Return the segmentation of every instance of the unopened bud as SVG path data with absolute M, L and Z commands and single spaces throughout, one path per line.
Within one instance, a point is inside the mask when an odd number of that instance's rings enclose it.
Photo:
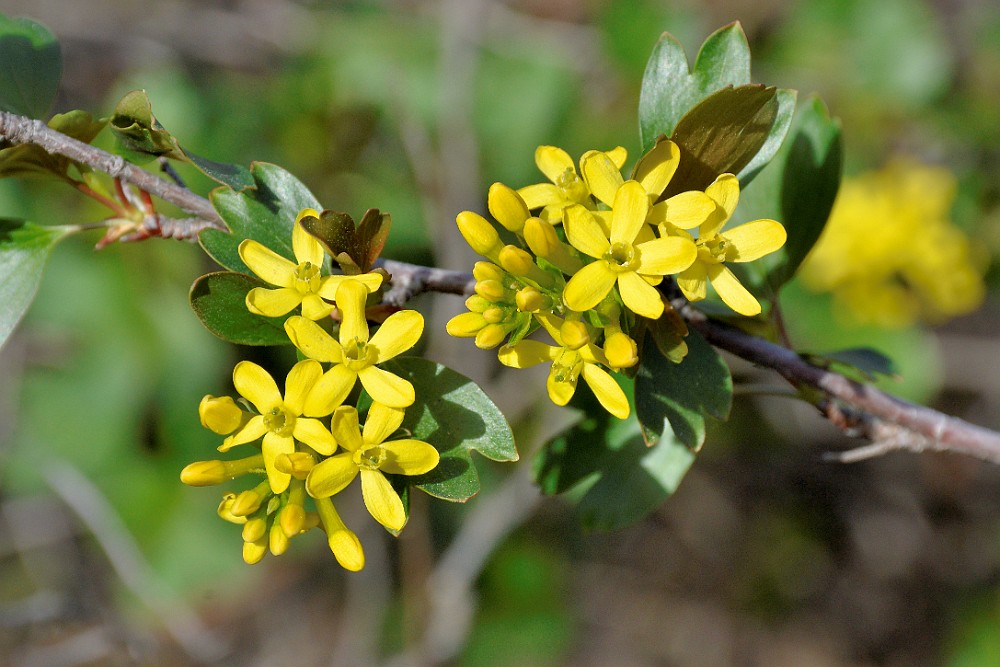
M 508 230 L 519 234 L 530 214 L 521 196 L 513 189 L 501 183 L 495 183 L 489 188 L 488 199 L 488 208 L 493 217 Z
M 267 550 L 267 540 L 263 538 L 255 542 L 244 542 L 242 551 L 243 559 L 246 563 L 252 565 L 261 561 L 265 555 Z
M 490 324 L 496 324 L 502 322 L 507 316 L 505 309 L 497 307 L 491 307 L 482 313 L 482 316 L 485 321 Z
M 477 281 L 488 280 L 494 280 L 502 282 L 505 278 L 504 270 L 491 262 L 480 261 L 475 263 L 473 270 L 473 275 Z
M 475 345 L 481 349 L 491 349 L 497 347 L 505 338 L 507 331 L 504 327 L 498 324 L 488 324 L 476 334 L 475 341 Z
M 260 507 L 266 496 L 269 495 L 269 487 L 266 481 L 252 489 L 244 490 L 237 495 L 230 509 L 233 514 L 237 516 L 247 516 L 257 511 Z
M 281 511 L 279 515 L 279 523 L 284 534 L 290 538 L 301 532 L 305 521 L 306 514 L 304 508 L 299 504 L 287 504 Z
M 463 237 L 474 251 L 491 260 L 495 258 L 503 245 L 496 230 L 481 216 L 470 211 L 463 211 L 456 218 L 457 225 Z
M 475 288 L 476 293 L 486 299 L 493 302 L 503 301 L 507 294 L 507 290 L 501 283 L 495 280 L 487 280 L 477 282 Z
M 466 338 L 473 337 L 488 323 L 480 313 L 475 312 L 466 312 L 458 315 L 449 320 L 446 325 L 446 331 L 450 336 Z
M 180 473 L 180 480 L 185 484 L 192 486 L 209 486 L 219 484 L 231 478 L 225 462 L 217 460 L 194 462 L 186 466 Z
M 291 475 L 297 479 L 304 480 L 315 465 L 315 458 L 310 454 L 306 452 L 293 452 L 288 454 L 281 454 L 276 457 L 274 464 L 275 469 L 281 472 Z
M 289 543 L 289 538 L 277 521 L 271 527 L 268 535 L 269 548 L 272 554 L 276 556 L 282 555 L 287 550 Z
M 243 527 L 242 537 L 245 542 L 255 542 L 261 540 L 265 535 L 267 531 L 267 522 L 265 518 L 261 517 L 257 517 L 247 520 Z
M 488 300 L 477 294 L 474 294 L 466 299 L 465 304 L 469 310 L 477 313 L 481 313 L 493 306 L 493 302 Z
M 245 524 L 247 520 L 245 516 L 237 516 L 231 513 L 231 507 L 236 497 L 236 493 L 225 493 L 217 509 L 217 513 L 219 517 L 227 521 L 238 525 Z
M 629 336 L 620 331 L 606 337 L 604 347 L 604 351 L 608 361 L 609 366 L 614 369 L 628 368 L 638 363 L 638 350 L 636 342 Z
M 220 435 L 227 435 L 235 431 L 242 425 L 245 413 L 230 396 L 217 397 L 205 395 L 199 405 L 199 413 L 201 425 Z
M 565 321 L 560 328 L 560 335 L 563 345 L 572 350 L 576 350 L 586 345 L 590 342 L 590 335 L 586 325 L 581 321 L 578 320 L 574 321 Z
M 518 291 L 515 296 L 515 302 L 518 309 L 522 312 L 535 312 L 541 309 L 545 300 L 545 296 L 537 289 L 531 286 L 527 286 Z
M 584 265 L 581 260 L 570 253 L 566 246 L 558 237 L 555 230 L 551 224 L 536 217 L 528 219 L 524 228 L 524 237 L 528 246 L 537 257 L 541 257 L 550 262 L 566 275 L 574 275 Z
M 500 251 L 499 260 L 502 267 L 515 276 L 529 279 L 544 287 L 551 287 L 554 281 L 553 277 L 537 266 L 532 255 L 522 249 L 512 245 L 507 245 Z

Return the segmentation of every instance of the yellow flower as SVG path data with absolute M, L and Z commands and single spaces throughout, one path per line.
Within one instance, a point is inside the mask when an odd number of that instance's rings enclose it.
M 570 309 L 580 312 L 593 308 L 605 298 L 617 283 L 625 307 L 644 317 L 655 319 L 663 313 L 663 303 L 659 292 L 650 283 L 663 276 L 676 273 L 689 267 L 697 255 L 694 243 L 689 239 L 676 236 L 653 238 L 651 228 L 645 224 L 650 205 L 649 196 L 641 183 L 629 180 L 620 186 L 614 197 L 609 234 L 605 233 L 596 217 L 580 205 L 567 210 L 566 225 L 568 240 L 575 248 L 597 260 L 585 266 L 569 279 L 564 291 L 564 301 Z
M 432 470 L 439 463 L 439 455 L 436 449 L 428 443 L 413 439 L 386 441 L 399 427 L 404 417 L 404 410 L 390 407 L 374 402 L 370 408 L 362 431 L 357 410 L 350 406 L 341 406 L 334 413 L 331 428 L 339 443 L 347 451 L 323 460 L 314 467 L 306 479 L 306 489 L 313 498 L 327 498 L 341 491 L 360 473 L 363 497 L 367 509 L 375 519 L 389 530 L 399 531 L 407 521 L 404 506 L 385 474 L 420 475 Z
M 376 272 L 356 276 L 332 275 L 323 276 L 321 272 L 324 259 L 324 251 L 322 245 L 302 228 L 300 222 L 305 216 L 319 217 L 319 213 L 313 209 L 303 209 L 297 217 L 293 230 L 293 248 L 296 264 L 290 261 L 252 239 L 243 240 L 238 249 L 241 259 L 255 274 L 279 289 L 254 288 L 247 293 L 246 304 L 249 311 L 255 314 L 271 317 L 278 317 L 286 314 L 301 304 L 303 316 L 311 320 L 323 319 L 331 313 L 333 306 L 323 299 L 334 299 L 339 284 L 348 278 L 362 282 L 373 291 L 380 286 L 382 279 Z
M 847 313 L 855 320 L 887 327 L 909 326 L 920 319 L 935 323 L 975 309 L 984 299 L 983 266 L 970 239 L 948 219 L 958 185 L 949 171 L 898 158 L 879 171 L 869 172 L 843 182 L 824 232 L 799 270 L 803 283 L 813 291 L 832 291 L 839 313 Z
M 364 568 L 365 560 L 364 553 L 360 541 L 355 533 L 345 526 L 330 498 L 316 498 L 314 501 L 321 524 L 327 535 L 328 545 L 340 565 L 350 571 L 359 571 Z
M 541 314 L 535 316 L 557 344 L 553 346 L 534 340 L 522 340 L 513 346 L 501 348 L 498 359 L 506 366 L 517 368 L 526 368 L 545 362 L 552 362 L 546 385 L 551 400 L 557 405 L 565 406 L 575 393 L 579 377 L 583 378 L 603 407 L 611 414 L 621 419 L 629 417 L 630 409 L 627 398 L 621 388 L 610 375 L 597 364 L 609 364 L 602 350 L 591 343 L 582 323 L 563 320 L 553 315 Z
M 320 454 L 331 455 L 337 445 L 330 432 L 316 419 L 302 416 L 320 417 L 332 412 L 333 406 L 321 412 L 306 412 L 306 398 L 323 373 L 318 361 L 306 360 L 295 364 L 287 375 L 284 398 L 272 378 L 263 368 L 249 361 L 242 361 L 234 368 L 233 379 L 236 390 L 260 412 L 251 418 L 219 447 L 219 451 L 227 451 L 232 447 L 254 441 L 263 436 L 262 448 L 263 460 L 271 490 L 276 494 L 282 493 L 289 485 L 290 475 L 276 469 L 274 463 L 278 455 L 294 453 L 296 440 L 304 443 Z
M 294 345 L 307 357 L 322 362 L 335 364 L 317 382 L 305 402 L 305 408 L 310 413 L 329 414 L 345 399 L 358 380 L 375 401 L 394 407 L 401 408 L 411 405 L 415 398 L 413 386 L 406 380 L 376 366 L 415 346 L 423 331 L 423 318 L 417 311 L 405 310 L 391 314 L 370 339 L 365 310 L 368 289 L 358 281 L 346 280 L 337 289 L 336 302 L 342 316 L 338 341 L 314 322 L 302 317 L 293 316 L 286 321 L 285 329 Z
M 697 257 L 693 264 L 677 276 L 677 284 L 688 299 L 693 301 L 704 299 L 707 293 L 707 283 L 711 283 L 722 300 L 736 312 L 746 316 L 753 316 L 761 313 L 761 306 L 754 296 L 742 285 L 725 263 L 752 261 L 781 248 L 786 240 L 786 231 L 780 223 L 769 219 L 756 220 L 737 226 L 723 233 L 722 228 L 734 212 L 739 198 L 739 181 L 733 174 L 722 174 L 704 192 L 718 204 L 715 213 L 698 227 Z
M 590 197 L 591 192 L 586 183 L 580 177 L 570 156 L 560 148 L 552 146 L 539 146 L 535 153 L 535 162 L 540 171 L 549 179 L 550 183 L 530 185 L 516 190 L 529 210 L 543 208 L 538 217 L 551 224 L 560 224 L 563 220 L 564 210 L 577 203 L 593 210 L 594 204 Z M 620 169 L 627 158 L 627 152 L 622 146 L 607 152 L 589 151 L 585 156 L 598 153 L 606 155 L 609 161 Z

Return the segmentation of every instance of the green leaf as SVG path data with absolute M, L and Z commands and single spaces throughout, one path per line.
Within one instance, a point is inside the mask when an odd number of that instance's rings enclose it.
M 646 442 L 657 442 L 668 433 L 696 452 L 705 441 L 705 416 L 711 416 L 723 421 L 728 417 L 732 396 L 732 380 L 728 367 L 715 349 L 694 330 L 687 335 L 688 353 L 680 364 L 675 364 L 662 355 L 656 345 L 649 341 L 644 344 L 636 380 L 636 413 Z
M 231 343 L 256 346 L 289 344 L 289 339 L 284 329 L 284 318 L 271 318 L 253 314 L 246 307 L 246 295 L 252 289 L 258 287 L 272 287 L 255 277 L 236 272 L 217 272 L 202 276 L 195 281 L 190 291 L 190 305 L 201 322 L 214 335 Z
M 352 218 L 348 213 L 325 210 L 320 213 L 319 217 L 307 216 L 302 219 L 301 224 L 308 233 L 317 238 L 331 256 L 336 259 L 344 273 L 349 274 L 367 273 L 381 253 L 391 226 L 391 216 L 376 209 L 368 209 L 357 226 Z
M 44 227 L 18 220 L 0 219 L 0 348 L 6 342 L 18 322 L 27 310 L 33 299 L 40 283 L 46 262 L 56 243 L 70 233 L 72 228 L 64 227 Z
M 740 24 L 735 21 L 710 35 L 703 44 L 697 56 L 693 69 L 689 69 L 687 57 L 680 42 L 668 33 L 664 33 L 654 48 L 646 67 L 641 89 L 639 105 L 640 135 L 643 151 L 651 150 L 659 134 L 670 136 L 683 116 L 709 94 L 728 86 L 739 86 L 751 83 L 749 44 Z
M 132 162 L 140 163 L 149 161 L 158 157 L 165 157 L 182 160 L 186 158 L 177 141 L 157 120 L 153 114 L 148 96 L 144 90 L 135 90 L 126 94 L 118 103 L 110 120 L 110 126 L 114 134 L 119 151 Z
M 502 413 L 481 388 L 468 378 L 442 365 L 418 357 L 400 357 L 381 364 L 382 368 L 410 381 L 416 390 L 416 403 L 408 408 L 402 426 L 415 438 L 429 443 L 439 451 L 441 458 L 437 467 L 426 475 L 406 479 L 409 483 L 433 496 L 451 501 L 465 502 L 480 490 L 479 478 L 471 456 L 473 450 L 494 461 L 516 461 L 518 457 L 510 427 Z
M 190 163 L 207 176 L 218 183 L 229 187 L 237 191 L 254 185 L 253 177 L 249 169 L 241 165 L 217 162 L 202 157 L 182 148 Z
M 804 357 L 811 363 L 815 365 L 828 368 L 833 367 L 839 372 L 852 374 L 859 377 L 863 380 L 872 382 L 877 380 L 879 376 L 899 378 L 898 368 L 891 358 L 876 349 L 868 347 L 854 347 L 821 354 L 802 353 Z
M 9 177 L 49 177 L 60 178 L 65 175 L 71 161 L 65 157 L 51 154 L 35 144 L 22 144 L 0 149 L 0 178 Z M 53 116 L 48 123 L 49 127 L 66 135 L 85 143 L 90 143 L 107 123 L 107 119 L 93 119 L 89 113 L 79 110 Z
M 0 110 L 39 119 L 45 116 L 55 100 L 62 69 L 60 46 L 52 32 L 44 26 L 27 18 L 10 18 L 0 13 Z
M 215 208 L 232 233 L 209 229 L 202 232 L 199 237 L 202 247 L 214 260 L 227 269 L 242 273 L 252 273 L 239 257 L 238 246 L 245 239 L 253 239 L 293 262 L 292 231 L 298 213 L 305 208 L 320 208 L 315 196 L 296 178 L 288 172 L 273 164 L 257 162 L 252 165 L 250 170 L 255 186 L 237 191 L 228 187 L 219 187 L 211 193 L 210 198 Z

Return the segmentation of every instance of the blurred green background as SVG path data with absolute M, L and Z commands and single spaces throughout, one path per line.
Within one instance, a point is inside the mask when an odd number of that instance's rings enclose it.
M 478 380 L 513 419 L 523 462 L 520 466 L 484 465 L 484 493 L 462 508 L 419 497 L 401 540 L 372 529 L 360 534 L 370 561 L 362 575 L 343 574 L 315 534 L 296 541 L 288 554 L 249 568 L 241 561 L 239 529 L 215 517 L 218 489 L 183 488 L 177 474 L 187 462 L 210 457 L 218 438 L 197 423 L 200 396 L 227 393 L 233 364 L 241 357 L 278 365 L 268 351 L 228 348 L 201 328 L 185 302 L 188 286 L 212 265 L 195 245 L 157 241 L 93 251 L 95 237 L 73 239 L 57 248 L 36 303 L 0 357 L 0 664 L 23 665 L 770 665 L 1000 666 L 1000 473 L 995 466 L 944 455 L 897 454 L 852 465 L 825 462 L 822 453 L 853 446 L 808 410 L 781 398 L 738 397 L 731 422 L 718 426 L 676 496 L 644 522 L 614 534 L 583 533 L 567 501 L 539 498 L 528 482 L 531 452 L 567 421 L 521 373 L 500 373 L 490 355 L 444 335 L 443 322 L 463 308 L 456 296 L 424 297 L 415 305 L 428 315 L 427 355 Z M 487 186 L 497 180 L 516 187 L 541 180 L 531 157 L 537 144 L 556 144 L 576 157 L 589 148 L 638 147 L 636 111 L 644 64 L 660 32 L 669 30 L 694 54 L 710 31 L 739 18 L 750 38 L 756 81 L 818 93 L 844 124 L 847 174 L 877 168 L 897 154 L 952 168 L 960 185 L 952 217 L 991 258 L 1000 250 L 1000 6 L 991 0 L 520 1 L 352 2 L 125 0 L 0 0 L 0 12 L 42 20 L 62 41 L 65 65 L 57 111 L 79 108 L 107 116 L 124 92 L 145 88 L 158 118 L 188 149 L 221 162 L 274 161 L 298 175 L 327 207 L 360 215 L 371 206 L 394 214 L 387 257 L 467 270 L 474 258 L 452 226 L 458 210 L 483 210 Z M 886 387 L 988 427 L 1000 429 L 996 278 L 982 310 L 941 327 L 890 331 L 835 325 L 828 301 L 791 286 L 784 303 L 794 342 L 811 351 L 868 343 L 893 357 L 903 376 Z M 105 213 L 79 196 L 43 183 L 0 182 L 0 214 L 50 224 L 93 221 Z M 773 377 L 734 361 L 736 379 L 778 386 Z M 210 185 L 187 173 L 191 187 L 204 193 Z M 361 517 L 359 498 L 345 513 Z

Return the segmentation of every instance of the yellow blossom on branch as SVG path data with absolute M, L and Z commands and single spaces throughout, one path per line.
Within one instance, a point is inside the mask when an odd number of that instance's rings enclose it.
M 552 146 L 539 146 L 535 153 L 535 162 L 540 171 L 549 179 L 549 183 L 536 184 L 523 187 L 517 191 L 529 209 L 542 209 L 537 217 L 551 224 L 562 223 L 564 210 L 574 205 L 582 205 L 591 209 L 595 208 L 589 187 L 577 171 L 572 159 L 563 149 Z M 617 147 L 611 151 L 601 153 L 620 170 L 628 156 L 624 147 Z M 586 157 L 599 151 L 588 151 Z

